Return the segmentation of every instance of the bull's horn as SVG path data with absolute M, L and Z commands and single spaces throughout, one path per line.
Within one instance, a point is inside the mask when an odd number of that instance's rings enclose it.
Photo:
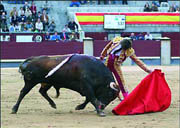
M 116 91 L 120 91 L 113 86 L 116 86 L 115 82 L 111 82 L 110 84 L 110 88 L 111 88 Z

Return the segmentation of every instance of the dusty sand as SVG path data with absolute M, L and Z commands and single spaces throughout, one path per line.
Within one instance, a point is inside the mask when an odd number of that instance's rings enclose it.
M 165 73 L 165 77 L 169 85 L 172 92 L 172 102 L 170 106 L 166 111 L 162 112 L 146 114 L 130 116 L 116 116 L 111 113 L 111 110 L 120 103 L 118 99 L 115 100 L 105 109 L 106 117 L 99 117 L 97 116 L 93 106 L 89 103 L 84 110 L 79 111 L 75 110 L 76 106 L 84 101 L 84 97 L 82 97 L 77 93 L 70 90 L 65 89 L 61 89 L 61 96 L 57 99 L 53 98 L 58 108 L 56 109 L 51 108 L 47 101 L 42 97 L 38 91 L 41 85 L 38 85 L 32 89 L 28 95 L 24 98 L 20 106 L 19 110 L 17 114 L 10 114 L 13 106 L 16 102 L 20 91 L 24 85 L 23 80 L 21 76 L 18 72 L 18 68 L 5 68 L 1 69 L 1 127 L 4 128 L 179 128 L 179 102 L 180 104 L 179 95 L 179 66 L 149 66 L 153 69 L 157 68 L 161 69 Z M 135 66 L 123 66 L 122 69 L 123 70 L 125 79 L 130 91 L 136 87 L 136 86 L 147 74 L 140 69 L 139 67 Z M 48 93 L 51 97 L 55 97 L 55 89 L 51 88 Z

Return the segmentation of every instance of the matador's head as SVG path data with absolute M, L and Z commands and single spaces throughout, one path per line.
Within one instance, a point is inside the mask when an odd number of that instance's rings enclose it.
M 126 50 L 132 47 L 132 41 L 129 39 L 123 39 L 121 42 L 122 49 L 125 50 Z

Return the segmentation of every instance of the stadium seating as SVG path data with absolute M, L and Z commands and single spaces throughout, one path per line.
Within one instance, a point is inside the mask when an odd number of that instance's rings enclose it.
M 70 19 L 74 18 L 74 15 L 72 15 L 76 12 L 143 12 L 144 4 L 145 6 L 146 1 L 128 1 L 128 5 L 123 5 L 118 1 L 116 1 L 116 4 L 106 5 L 103 4 L 99 5 L 95 4 L 97 3 L 93 3 L 93 5 L 87 4 L 81 5 L 81 7 L 69 7 L 69 5 L 71 1 L 49 1 L 52 7 L 50 12 L 49 15 L 50 20 L 53 19 L 55 20 L 57 31 L 61 31 L 63 28 L 65 24 L 67 24 Z M 3 1 L 3 3 L 7 11 L 7 12 L 10 12 L 11 11 L 13 7 L 17 7 L 18 10 L 23 4 L 23 0 L 22 3 L 18 2 L 20 0 L 10 0 L 8 1 Z M 150 25 L 148 26 L 141 26 L 143 27 L 145 31 L 150 31 L 148 32 L 155 31 L 160 31 L 165 32 L 167 28 L 169 33 L 172 29 L 173 32 L 174 28 L 176 32 L 177 31 L 180 29 L 176 26 L 169 27 L 159 28 L 158 30 Z M 139 28 L 135 26 L 136 27 L 128 25 L 127 24 L 126 32 L 135 31 L 139 31 Z M 103 27 L 101 26 L 93 26 L 93 31 L 96 32 L 103 32 L 105 31 Z M 40 7 L 46 2 L 44 1 L 35 1 L 35 3 L 38 8 L 39 11 L 40 9 Z M 82 27 L 84 31 L 91 32 L 92 32 L 92 26 L 84 26 L 86 27 Z M 159 7 L 159 12 L 166 12 L 168 11 L 168 7 Z M 175 3 L 177 5 L 179 5 L 179 1 L 174 0 L 172 1 L 168 1 L 169 5 L 171 5 Z M 15 1 L 19 4 L 13 4 L 16 2 L 13 1 Z M 9 17 L 9 13 L 7 15 L 7 17 Z M 153 1 L 149 1 L 147 2 L 151 2 Z M 8 23 L 9 25 L 9 21 L 8 19 Z M 28 3 L 31 4 L 31 2 Z

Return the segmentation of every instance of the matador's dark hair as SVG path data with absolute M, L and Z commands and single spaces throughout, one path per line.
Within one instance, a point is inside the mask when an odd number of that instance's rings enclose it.
M 125 50 L 126 50 L 132 47 L 132 41 L 129 39 L 123 39 L 121 42 L 122 49 Z

